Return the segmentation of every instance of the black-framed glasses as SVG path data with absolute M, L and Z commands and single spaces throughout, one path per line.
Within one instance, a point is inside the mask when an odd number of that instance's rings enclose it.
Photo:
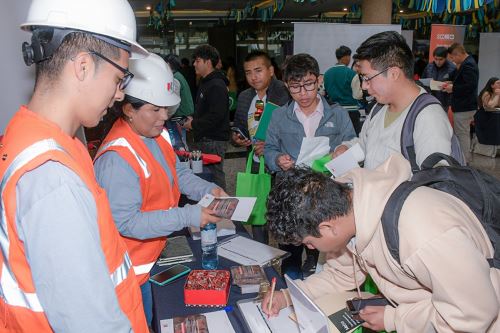
M 89 51 L 89 53 L 97 56 L 103 60 L 107 62 L 119 70 L 124 74 L 124 76 L 120 81 L 118 86 L 120 90 L 124 90 L 130 82 L 134 76 L 133 72 L 132 74 L 128 69 L 122 67 L 115 62 L 101 54 L 101 53 L 94 51 Z
M 370 81 L 374 78 L 390 69 L 390 67 L 387 67 L 387 68 L 378 73 L 368 77 L 369 76 L 364 75 L 360 75 L 360 79 L 364 82 L 366 82 L 366 83 Z
M 316 89 L 316 83 L 318 82 L 317 78 L 316 80 L 302 84 L 297 84 L 289 85 L 288 88 L 290 93 L 292 94 L 296 94 L 300 93 L 300 92 L 303 87 L 305 91 L 312 91 Z

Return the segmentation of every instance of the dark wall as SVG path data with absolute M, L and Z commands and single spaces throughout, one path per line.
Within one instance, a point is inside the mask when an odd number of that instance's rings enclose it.
M 208 33 L 208 43 L 216 48 L 219 52 L 222 59 L 223 60 L 230 58 L 236 59 L 236 45 L 235 30 L 233 26 L 218 26 L 209 28 Z

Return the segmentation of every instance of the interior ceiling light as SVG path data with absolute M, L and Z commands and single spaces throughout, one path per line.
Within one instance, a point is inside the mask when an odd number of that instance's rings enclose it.
M 404 10 L 401 10 L 398 12 L 403 13 L 404 13 Z
M 343 11 L 348 11 L 348 8 L 343 8 Z
M 151 6 L 146 6 L 146 10 L 149 10 L 147 11 L 151 10 Z

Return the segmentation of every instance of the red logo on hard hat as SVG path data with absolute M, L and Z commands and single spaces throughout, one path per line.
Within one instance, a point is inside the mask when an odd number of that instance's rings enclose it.
M 170 91 L 168 92 L 172 91 L 172 83 L 170 82 L 168 82 L 166 86 L 167 87 L 167 91 Z

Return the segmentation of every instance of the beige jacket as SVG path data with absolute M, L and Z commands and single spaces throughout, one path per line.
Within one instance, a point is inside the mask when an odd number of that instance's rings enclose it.
M 359 285 L 364 279 L 364 272 L 369 273 L 385 297 L 399 305 L 395 308 L 389 306 L 385 308 L 384 323 L 387 331 L 410 332 L 500 332 L 499 310 L 500 306 L 500 270 L 490 269 L 485 258 L 493 255 L 492 246 L 479 221 L 464 203 L 452 196 L 429 188 L 419 188 L 409 196 L 402 209 L 399 224 L 401 266 L 392 258 L 387 248 L 380 221 L 383 210 L 390 195 L 397 186 L 411 176 L 409 163 L 399 154 L 392 156 L 376 170 L 357 169 L 347 174 L 342 180 L 353 184 L 353 199 L 356 230 L 355 246 L 339 256 L 330 254 L 322 272 L 311 276 L 299 284 L 315 299 L 329 292 L 356 289 L 355 276 Z

